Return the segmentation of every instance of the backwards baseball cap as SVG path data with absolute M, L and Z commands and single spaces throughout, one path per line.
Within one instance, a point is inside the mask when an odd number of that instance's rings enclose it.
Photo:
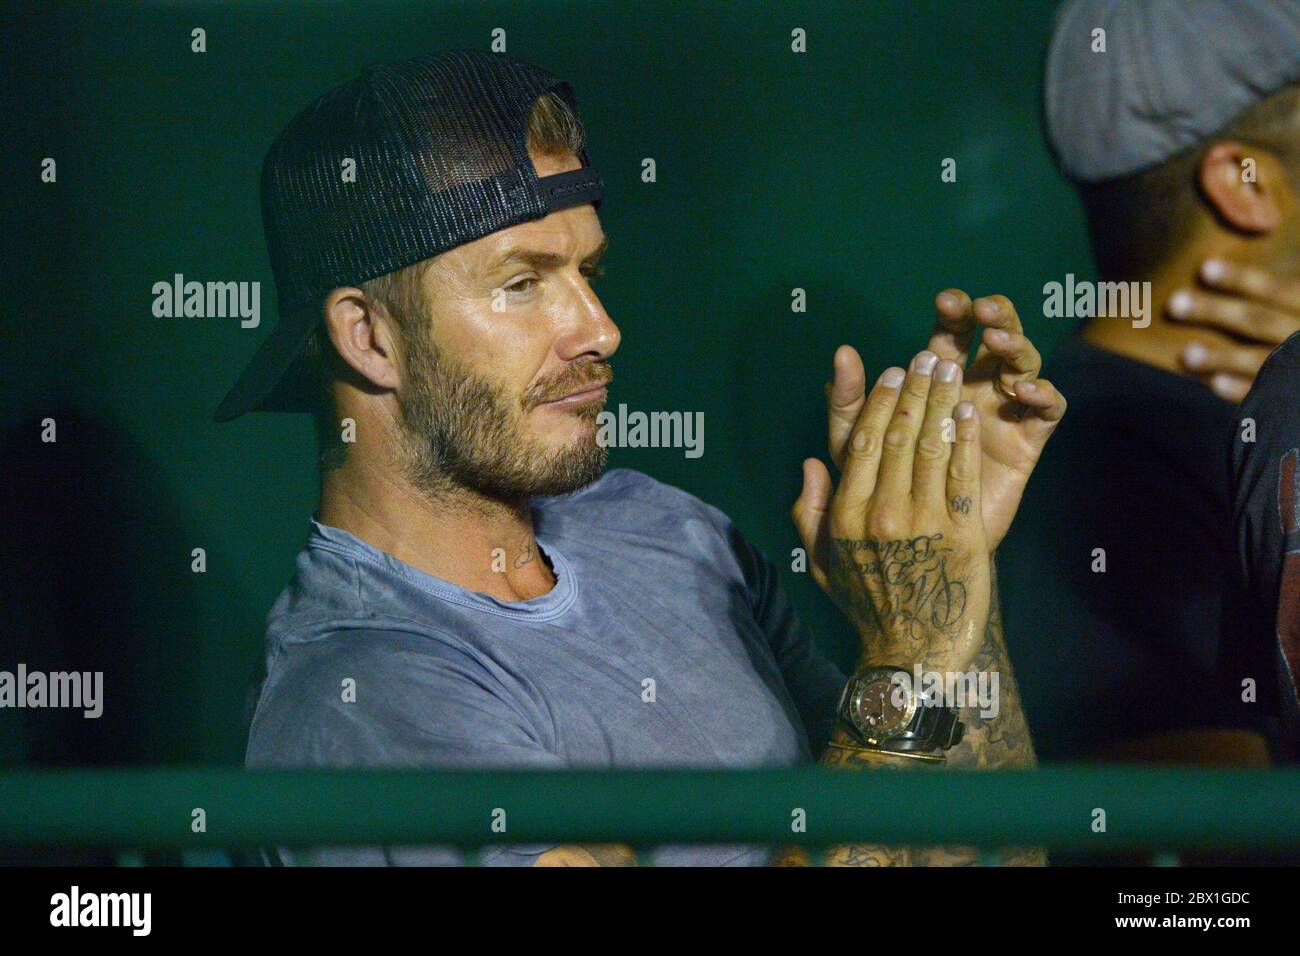
M 1046 62 L 1045 110 L 1048 135 L 1063 173 L 1077 181 L 1090 183 L 1129 175 L 1160 163 L 1204 141 L 1252 105 L 1300 79 L 1300 0 L 1072 0 L 1059 11 Z M 1098 29 L 1104 30 L 1105 52 L 1099 48 Z
M 292 119 L 270 147 L 262 168 L 261 197 L 264 232 L 276 285 L 279 320 L 214 414 L 216 421 L 228 421 L 248 411 L 309 411 L 314 383 L 303 352 L 306 341 L 320 319 L 324 298 L 334 287 L 349 286 L 395 271 L 507 227 L 546 217 L 551 211 L 590 202 L 599 208 L 604 184 L 582 149 L 577 170 L 539 178 L 525 144 L 528 113 L 539 96 L 552 91 L 577 113 L 576 97 L 569 84 L 524 61 L 480 51 L 456 50 L 421 56 L 391 65 L 366 68 L 361 76 L 324 94 Z

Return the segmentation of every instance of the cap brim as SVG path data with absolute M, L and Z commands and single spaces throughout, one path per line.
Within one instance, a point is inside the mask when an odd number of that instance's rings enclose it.
M 252 411 L 307 412 L 312 408 L 312 380 L 311 371 L 304 360 L 304 346 L 317 318 L 314 308 L 282 315 L 214 413 L 215 422 L 226 422 Z

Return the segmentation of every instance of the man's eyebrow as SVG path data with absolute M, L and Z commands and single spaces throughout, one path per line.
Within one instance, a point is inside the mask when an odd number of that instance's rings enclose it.
M 556 267 L 564 264 L 568 257 L 554 253 L 523 249 L 512 249 L 497 259 L 488 267 L 488 271 L 495 271 L 509 264 L 525 264 L 539 269 Z M 584 264 L 594 264 L 604 256 L 609 246 L 609 239 L 607 235 L 596 248 L 583 260 Z

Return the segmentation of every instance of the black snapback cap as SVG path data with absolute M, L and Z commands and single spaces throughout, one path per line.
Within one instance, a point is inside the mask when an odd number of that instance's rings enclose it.
M 510 226 L 542 218 L 555 210 L 591 202 L 599 209 L 604 186 L 583 148 L 580 169 L 539 179 L 525 145 L 526 120 L 534 103 L 543 93 L 555 92 L 577 113 L 577 100 L 569 84 L 524 61 L 476 50 L 452 50 L 365 69 L 361 76 L 324 94 L 296 116 L 272 143 L 262 167 L 261 198 L 264 232 L 276 285 L 279 320 L 213 415 L 221 423 L 251 410 L 309 412 L 312 404 L 312 376 L 303 359 L 305 341 L 320 320 L 324 297 L 333 289 L 381 276 Z

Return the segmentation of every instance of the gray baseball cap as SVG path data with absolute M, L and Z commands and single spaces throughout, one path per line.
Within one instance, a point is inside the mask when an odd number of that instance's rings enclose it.
M 1075 181 L 1094 182 L 1125 176 L 1160 163 L 1206 140 L 1254 103 L 1300 80 L 1300 0 L 1069 0 L 1058 13 L 1046 63 L 1044 106 L 1048 136 L 1063 173 Z M 1095 51 L 1098 29 L 1104 30 L 1105 52 Z

